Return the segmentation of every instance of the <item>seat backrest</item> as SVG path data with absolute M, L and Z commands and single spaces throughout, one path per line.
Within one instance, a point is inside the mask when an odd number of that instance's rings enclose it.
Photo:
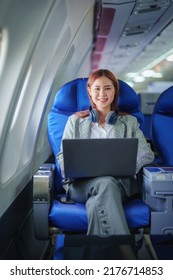
M 55 157 L 60 150 L 60 146 L 63 133 L 65 126 L 69 116 L 78 111 L 89 109 L 90 103 L 87 91 L 87 78 L 79 78 L 74 80 L 67 83 L 59 89 L 54 99 L 54 101 L 50 111 L 48 115 L 48 139 Z M 118 106 L 120 111 L 125 112 L 131 114 L 137 118 L 141 128 L 142 128 L 144 121 L 142 113 L 140 112 L 139 101 L 138 97 L 135 91 L 127 84 L 119 79 L 119 102 Z M 61 185 L 61 181 L 62 179 L 59 165 L 56 159 L 56 164 L 58 176 L 56 176 L 56 187 L 58 188 L 58 192 L 62 192 Z
M 165 165 L 166 166 L 173 166 L 173 86 L 171 86 L 162 93 L 156 103 L 155 107 L 153 111 L 151 126 L 151 128 L 152 140 L 157 153 L 161 159 L 161 164 Z

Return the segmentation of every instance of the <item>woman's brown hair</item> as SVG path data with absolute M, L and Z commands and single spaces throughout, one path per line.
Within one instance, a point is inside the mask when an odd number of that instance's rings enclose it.
M 90 89 L 92 85 L 95 81 L 97 79 L 103 76 L 104 76 L 111 80 L 115 89 L 115 94 L 114 99 L 111 105 L 111 110 L 116 112 L 117 114 L 118 112 L 118 98 L 119 88 L 119 84 L 117 79 L 112 72 L 106 69 L 100 69 L 91 73 L 88 79 L 87 86 L 88 89 Z M 91 108 L 94 108 L 95 106 L 90 97 L 90 94 L 89 96 L 91 104 Z

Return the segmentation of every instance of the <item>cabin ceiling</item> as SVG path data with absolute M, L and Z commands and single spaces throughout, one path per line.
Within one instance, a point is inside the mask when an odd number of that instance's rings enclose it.
M 142 73 L 144 70 L 153 69 L 157 72 L 162 73 L 163 77 L 158 80 L 173 81 L 173 69 L 170 71 L 173 66 L 173 62 L 169 62 L 163 61 L 166 55 L 173 53 L 173 0 L 132 0 L 103 0 L 101 1 L 97 1 L 95 18 L 96 16 L 96 27 L 94 31 L 94 46 L 92 54 L 92 70 L 100 68 L 107 68 L 111 70 L 120 78 L 129 82 L 133 81 L 134 77 L 128 77 L 128 73 Z

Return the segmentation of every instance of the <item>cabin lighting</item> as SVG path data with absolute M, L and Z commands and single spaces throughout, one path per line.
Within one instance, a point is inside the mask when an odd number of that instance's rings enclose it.
M 130 72 L 125 75 L 129 78 L 133 78 L 139 74 L 135 72 Z
M 135 76 L 133 80 L 134 80 L 135 83 L 142 82 L 146 79 L 142 76 L 140 75 L 136 75 L 138 76 Z
M 159 72 L 154 72 L 153 76 L 151 77 L 156 78 L 162 78 L 163 76 L 163 74 Z
M 151 70 L 146 70 L 141 73 L 143 77 L 147 77 L 145 78 L 149 77 L 153 77 L 153 76 L 155 73 L 155 71 L 150 69 Z
M 172 62 L 173 60 L 173 54 L 169 55 L 166 59 L 168 61 Z

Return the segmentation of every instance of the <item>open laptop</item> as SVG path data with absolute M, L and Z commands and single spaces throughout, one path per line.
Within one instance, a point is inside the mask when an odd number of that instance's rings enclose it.
M 91 177 L 105 176 L 122 177 L 127 177 L 135 175 L 138 144 L 138 138 L 118 138 L 116 139 L 63 139 L 63 145 L 64 165 L 65 177 L 69 179 L 79 179 Z

